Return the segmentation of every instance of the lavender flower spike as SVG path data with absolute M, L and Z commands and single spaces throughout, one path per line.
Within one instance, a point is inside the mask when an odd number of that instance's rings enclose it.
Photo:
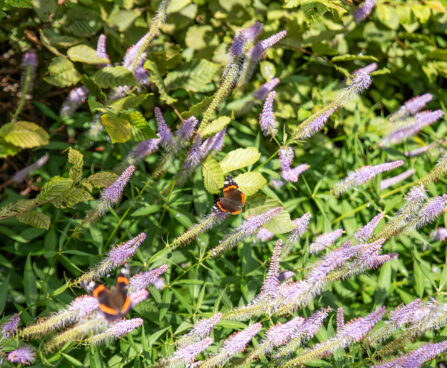
M 206 319 L 202 319 L 196 322 L 191 330 L 188 334 L 184 335 L 179 339 L 178 344 L 183 345 L 190 344 L 199 341 L 210 334 L 215 325 L 219 322 L 222 317 L 222 313 L 219 312 L 210 318 Z
M 101 333 L 88 338 L 85 342 L 89 344 L 95 344 L 95 345 L 103 343 L 109 340 L 113 340 L 118 339 L 126 335 L 143 324 L 143 319 L 139 318 L 130 319 L 126 320 L 126 319 L 116 322 L 109 328 L 105 331 Z
M 14 336 L 17 330 L 18 326 L 20 322 L 20 317 L 18 313 L 12 315 L 8 321 L 1 326 L 2 335 L 4 339 L 10 338 L 10 337 Z
M 287 171 L 281 173 L 282 177 L 286 180 L 290 182 L 297 182 L 299 178 L 299 177 L 302 173 L 310 168 L 311 167 L 307 164 L 302 164 L 298 165 L 294 168 Z
M 311 217 L 311 213 L 306 213 L 299 218 L 292 220 L 292 222 L 295 227 L 291 232 L 283 249 L 281 256 L 283 257 L 287 255 L 290 251 L 293 246 L 303 235 L 307 231 Z
M 282 207 L 277 207 L 266 212 L 262 214 L 250 217 L 244 221 L 244 223 L 233 232 L 225 237 L 220 241 L 219 245 L 210 251 L 211 256 L 215 257 L 228 250 L 232 248 L 244 239 L 252 235 L 256 234 L 259 229 L 266 223 L 279 214 L 283 209 Z
M 378 64 L 374 62 L 364 67 L 357 70 L 353 73 L 355 75 L 359 74 L 364 73 L 370 74 L 376 70 L 377 70 L 378 66 Z
M 441 241 L 445 241 L 447 238 L 447 229 L 443 227 L 439 227 L 433 231 L 430 236 L 433 239 L 431 240 Z
M 274 236 L 274 234 L 264 227 L 260 229 L 257 234 L 257 238 L 262 241 L 266 241 L 271 240 Z
M 372 238 L 375 229 L 382 219 L 383 219 L 384 215 L 381 213 L 379 213 L 367 224 L 357 231 L 353 236 L 361 242 L 365 242 Z
M 68 118 L 72 116 L 76 111 L 86 100 L 89 92 L 86 87 L 83 86 L 72 89 L 69 94 L 62 104 L 60 111 L 60 115 L 64 118 Z
M 347 177 L 334 187 L 334 191 L 335 195 L 339 195 L 345 192 L 350 189 L 366 183 L 381 173 L 391 170 L 403 165 L 405 161 L 399 160 L 396 161 L 372 166 L 368 165 L 349 173 Z
M 213 343 L 213 338 L 208 337 L 193 344 L 181 346 L 168 361 L 169 366 L 178 364 L 179 362 L 185 364 L 190 364 L 194 363 L 196 356 L 204 350 Z
M 409 100 L 402 106 L 401 106 L 399 110 L 390 116 L 389 120 L 392 122 L 400 121 L 407 117 L 408 115 L 412 115 L 421 110 L 429 102 L 433 99 L 433 94 L 427 93 L 422 95 L 414 97 Z
M 242 32 L 248 43 L 249 42 L 253 42 L 257 37 L 263 30 L 263 24 L 260 22 L 256 21 L 255 24 L 246 29 L 242 30 Z
M 262 101 L 267 95 L 270 92 L 280 83 L 280 79 L 278 78 L 274 78 L 269 81 L 265 83 L 254 92 L 252 94 L 253 97 L 257 99 Z
M 108 64 L 110 64 L 110 60 L 108 55 L 106 51 L 106 36 L 103 34 L 101 34 L 98 38 L 97 45 L 96 54 L 99 58 L 103 58 L 106 59 Z
M 309 253 L 317 253 L 335 243 L 336 240 L 344 233 L 344 229 L 338 229 L 332 232 L 323 234 L 317 237 L 313 243 L 311 243 L 309 249 Z
M 166 147 L 171 143 L 172 139 L 172 134 L 169 128 L 166 123 L 161 111 L 160 108 L 156 107 L 155 106 L 154 111 L 158 129 L 158 134 L 160 138 L 161 146 Z
M 156 282 L 159 277 L 168 269 L 168 265 L 165 264 L 159 267 L 152 270 L 142 273 L 137 274 L 130 279 L 130 283 L 129 290 L 132 291 L 136 291 L 140 290 L 145 289 Z
M 102 200 L 111 204 L 118 202 L 122 195 L 123 190 L 132 175 L 135 170 L 135 166 L 130 165 L 120 176 L 113 184 L 103 190 L 102 195 Z
M 244 34 L 243 31 L 238 30 L 236 33 L 231 46 L 231 55 L 232 57 L 237 56 L 235 57 L 242 55 L 246 39 Z
M 217 151 L 215 152 L 221 151 L 224 145 L 224 140 L 226 133 L 226 128 L 224 128 L 224 129 L 217 133 L 213 136 L 209 138 L 204 141 L 201 147 L 201 155 L 203 158 L 207 156 L 211 151 Z
M 439 343 L 431 343 L 425 344 L 421 346 L 417 349 L 413 351 L 395 359 L 391 361 L 386 362 L 382 364 L 374 366 L 374 368 L 414 368 L 421 367 L 424 363 L 429 361 L 433 359 L 438 355 L 447 350 L 447 339 Z
M 271 91 L 268 95 L 265 101 L 262 112 L 259 117 L 259 123 L 264 136 L 271 135 L 272 137 L 276 136 L 277 132 L 277 124 L 274 116 L 273 109 L 273 102 L 276 95 L 276 91 Z
M 26 346 L 19 348 L 9 353 L 7 357 L 8 361 L 12 363 L 17 363 L 25 365 L 29 365 L 33 362 L 35 358 L 35 354 L 30 347 Z
M 445 208 L 447 201 L 447 194 L 443 194 L 445 195 L 435 197 L 430 199 L 426 203 L 421 209 L 418 214 L 417 218 L 414 225 L 417 228 L 423 226 L 432 222 L 441 215 Z
M 415 173 L 415 169 L 410 169 L 398 175 L 381 181 L 380 186 L 380 190 L 383 190 L 395 185 L 406 179 L 411 176 Z
M 430 150 L 435 147 L 439 146 L 439 143 L 443 143 L 445 141 L 441 139 L 439 142 L 433 142 L 429 144 L 419 148 L 413 150 L 408 152 L 404 152 L 405 156 L 410 157 L 414 157 L 422 154 Z
M 261 299 L 266 297 L 269 298 L 275 298 L 278 294 L 278 290 L 280 282 L 279 280 L 280 257 L 282 242 L 280 238 L 276 244 L 274 248 L 270 264 L 268 273 L 265 279 L 259 295 L 256 299 Z
M 196 134 L 194 138 L 193 144 L 190 150 L 188 151 L 184 166 L 182 170 L 187 171 L 189 171 L 195 169 L 200 163 L 202 159 L 202 149 L 201 151 L 202 141 L 200 134 Z
M 354 14 L 354 18 L 357 24 L 363 21 L 369 16 L 376 4 L 376 0 L 365 0 L 365 1 L 362 5 L 362 6 L 355 10 Z
M 184 121 L 179 129 L 176 134 L 178 139 L 182 141 L 184 140 L 187 141 L 191 138 L 194 133 L 194 129 L 198 122 L 198 120 L 193 116 L 191 116 L 191 117 Z
M 294 154 L 292 148 L 288 146 L 285 146 L 280 149 L 278 153 L 281 166 L 281 176 L 286 180 L 290 182 L 297 182 L 300 174 L 308 169 L 310 166 L 306 164 L 299 165 L 292 169 L 291 166 L 292 160 L 293 162 Z

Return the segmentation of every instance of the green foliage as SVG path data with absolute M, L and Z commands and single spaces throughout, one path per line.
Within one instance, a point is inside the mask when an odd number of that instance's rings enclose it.
M 18 122 L 13 122 L 3 125 L 0 129 L 0 157 L 4 157 L 15 154 L 22 149 L 38 147 L 49 143 L 49 136 L 46 131 L 35 123 L 23 121 L 16 121 Z
M 77 83 L 81 76 L 74 66 L 74 64 L 64 57 L 59 56 L 52 59 L 48 67 L 48 76 L 44 76 L 43 79 L 48 83 L 54 86 L 60 87 L 64 87 L 71 86 Z

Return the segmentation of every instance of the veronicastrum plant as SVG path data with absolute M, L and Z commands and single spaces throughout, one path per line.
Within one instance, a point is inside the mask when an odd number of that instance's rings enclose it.
M 9 98 L 0 130 L 0 156 L 6 158 L 1 174 L 0 237 L 2 241 L 0 307 L 2 313 L 0 357 L 4 365 L 209 367 L 232 366 L 339 366 L 416 367 L 442 356 L 447 346 L 437 334 L 447 323 L 445 255 L 440 246 L 446 238 L 445 223 L 447 157 L 444 152 L 444 94 L 438 82 L 446 75 L 442 31 L 446 18 L 445 4 L 437 1 L 406 3 L 289 0 L 266 2 L 237 1 L 168 1 L 112 3 L 10 1 L 3 5 L 1 35 L 7 42 L 8 78 L 2 91 L 15 93 L 16 99 Z M 127 275 L 123 303 L 101 299 L 97 290 L 109 289 L 116 298 L 116 275 Z M 231 176 L 241 194 L 228 211 L 219 197 L 229 193 Z M 119 318 L 111 318 L 117 306 L 123 311 Z

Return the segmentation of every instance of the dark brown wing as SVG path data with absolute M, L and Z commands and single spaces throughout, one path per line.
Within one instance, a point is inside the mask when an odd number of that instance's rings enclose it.
M 105 316 L 108 320 L 112 320 L 120 318 L 120 311 L 115 306 L 115 302 L 113 297 L 111 291 L 104 286 L 105 285 L 100 284 L 95 287 L 92 293 L 92 295 L 98 299 L 99 305 L 99 309 L 103 312 Z

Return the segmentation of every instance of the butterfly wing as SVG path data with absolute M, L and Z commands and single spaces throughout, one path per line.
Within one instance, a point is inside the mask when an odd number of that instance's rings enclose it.
M 99 308 L 103 313 L 107 319 L 112 321 L 120 317 L 120 312 L 115 306 L 111 291 L 102 284 L 98 284 L 93 290 L 92 295 L 98 299 L 99 304 Z

